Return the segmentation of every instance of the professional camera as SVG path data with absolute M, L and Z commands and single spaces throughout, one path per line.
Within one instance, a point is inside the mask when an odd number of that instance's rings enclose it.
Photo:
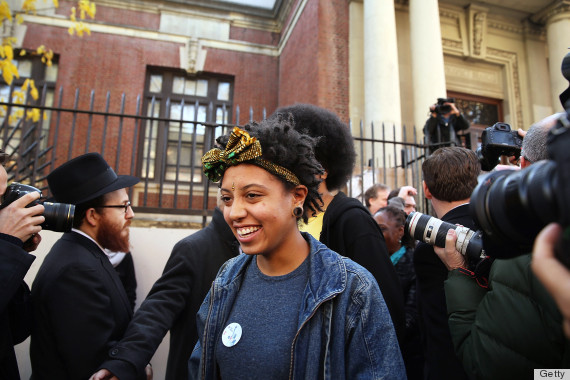
M 455 103 L 454 98 L 439 98 L 437 99 L 437 103 L 433 112 L 434 112 L 438 114 L 444 114 L 448 113 L 452 111 L 452 107 L 449 105 L 444 103 Z
M 470 213 L 478 227 L 478 232 L 464 227 L 459 227 L 430 216 L 418 213 L 411 213 L 406 220 L 405 231 L 415 239 L 440 247 L 444 247 L 447 231 L 451 228 L 455 229 L 458 237 L 455 248 L 464 255 L 468 264 L 472 268 L 480 264 L 485 257 L 500 258 L 510 258 L 531 252 L 536 235 L 549 223 L 556 222 L 562 225 L 565 230 L 564 238 L 557 248 L 557 257 L 570 269 L 570 255 L 562 253 L 570 248 L 570 158 L 570 109 L 558 119 L 557 125 L 550 130 L 548 138 L 548 152 L 550 160 L 540 161 L 520 171 L 503 170 L 488 174 L 479 183 L 472 193 L 470 201 Z
M 73 224 L 75 206 L 70 204 L 46 202 L 41 198 L 40 198 L 27 205 L 26 207 L 31 207 L 39 204 L 43 204 L 45 221 L 40 225 L 44 229 L 59 232 L 70 232 Z M 0 209 L 3 209 L 14 201 L 31 192 L 39 192 L 41 197 L 41 192 L 40 190 L 32 186 L 18 183 L 12 183 L 7 187 L 5 192 L 2 197 L 2 201 L 0 205 Z
M 560 116 L 556 125 L 549 132 L 547 145 L 549 160 L 539 161 L 520 171 L 498 171 L 487 175 L 477 186 L 471 195 L 470 208 L 474 220 L 483 231 L 483 244 L 485 251 L 499 258 L 507 258 L 530 252 L 536 235 L 547 223 L 556 222 L 568 229 L 570 223 L 570 108 Z M 570 255 L 558 256 L 566 265 L 570 264 Z M 569 246 L 567 241 L 562 243 L 566 251 Z
M 477 153 L 482 170 L 486 171 L 490 171 L 498 164 L 499 158 L 501 155 L 519 157 L 521 150 L 523 138 L 519 136 L 517 131 L 512 131 L 510 125 L 506 123 L 495 123 L 494 125 L 485 129 L 482 134 L 481 138 L 482 140 L 481 147 L 477 149 Z
M 454 229 L 457 235 L 456 248 L 461 254 L 465 256 L 467 262 L 470 267 L 476 267 L 486 256 L 483 246 L 482 235 L 481 231 L 474 231 L 466 227 L 459 226 L 445 222 L 437 218 L 417 212 L 413 212 L 408 215 L 404 228 L 405 232 L 411 236 L 416 240 L 422 241 L 428 244 L 443 248 L 445 244 L 446 235 L 449 229 Z

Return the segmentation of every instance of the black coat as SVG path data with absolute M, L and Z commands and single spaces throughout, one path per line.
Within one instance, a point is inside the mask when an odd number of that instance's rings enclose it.
M 424 134 L 427 139 L 427 144 L 446 143 L 438 146 L 430 147 L 430 153 L 433 153 L 437 149 L 443 146 L 461 146 L 461 142 L 457 139 L 457 132 L 461 130 L 466 130 L 470 127 L 468 120 L 461 114 L 458 116 L 451 114 L 447 123 L 440 114 L 436 117 L 430 116 L 423 128 Z
M 436 254 L 431 245 L 422 242 L 417 245 L 414 255 L 414 264 L 417 282 L 416 293 L 418 305 L 420 328 L 422 335 L 422 342 L 426 364 L 425 378 L 429 380 L 455 380 L 468 379 L 463 367 L 455 353 L 449 328 L 444 283 L 448 276 L 448 270 Z M 449 223 L 462 225 L 469 228 L 474 229 L 475 225 L 469 212 L 469 204 L 456 207 L 440 218 Z
M 106 255 L 93 241 L 78 233 L 72 232 L 63 235 L 54 245 L 42 264 L 32 286 L 32 296 L 34 315 L 34 324 L 30 347 L 33 379 L 87 379 L 96 371 L 97 367 L 106 357 L 107 352 L 122 336 L 132 316 L 131 308 L 125 291 L 116 272 Z
M 128 251 L 123 259 L 115 268 L 123 285 L 132 310 L 134 310 L 136 303 L 136 293 L 137 283 L 135 271 L 133 258 L 131 253 Z
M 375 277 L 391 315 L 399 340 L 404 336 L 405 316 L 403 291 L 398 276 L 390 259 L 382 232 L 368 210 L 358 200 L 348 197 L 340 191 L 328 206 L 324 214 L 322 231 L 319 240 L 332 250 L 351 259 L 365 268 Z
M 8 240 L 4 239 L 7 235 L 0 234 L 0 271 L 0 376 L 0 380 L 16 380 L 20 378 L 14 349 L 14 345 L 20 343 L 29 336 L 31 327 L 31 307 L 28 288 L 23 279 L 35 258 L 22 249 L 20 241 L 20 246 L 13 244 Z
M 111 357 L 99 367 L 106 368 L 123 380 L 133 379 L 141 372 L 152 357 L 168 330 L 170 330 L 170 346 L 167 369 L 166 379 L 173 380 L 185 379 L 188 375 L 188 360 L 198 338 L 196 328 L 196 314 L 222 264 L 239 253 L 239 246 L 230 228 L 225 221 L 220 210 L 216 209 L 211 222 L 207 227 L 183 239 L 175 245 L 162 275 L 154 284 L 149 294 L 136 313 L 123 338 L 111 352 Z

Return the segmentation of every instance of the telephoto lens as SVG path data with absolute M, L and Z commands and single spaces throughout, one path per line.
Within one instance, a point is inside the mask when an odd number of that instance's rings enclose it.
M 482 238 L 481 233 L 462 226 L 458 226 L 450 223 L 445 222 L 437 218 L 417 212 L 413 212 L 408 215 L 405 226 L 405 232 L 412 236 L 415 240 L 419 240 L 431 245 L 444 248 L 446 236 L 449 229 L 454 229 L 457 235 L 456 250 L 466 257 L 469 262 L 476 262 L 486 256 L 483 249 Z

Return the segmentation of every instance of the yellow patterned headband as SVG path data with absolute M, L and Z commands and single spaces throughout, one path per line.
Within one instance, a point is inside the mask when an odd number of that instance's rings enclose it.
M 207 152 L 202 158 L 203 170 L 205 174 L 211 181 L 216 182 L 220 180 L 228 167 L 251 161 L 251 163 L 257 165 L 295 185 L 299 185 L 300 183 L 297 177 L 290 171 L 283 167 L 261 158 L 262 152 L 260 143 L 255 137 L 251 137 L 247 132 L 242 130 L 235 126 L 227 143 L 225 150 L 214 148 Z

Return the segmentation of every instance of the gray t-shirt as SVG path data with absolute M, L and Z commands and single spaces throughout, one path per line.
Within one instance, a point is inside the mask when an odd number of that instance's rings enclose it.
M 222 336 L 218 339 L 216 347 L 216 360 L 220 370 L 221 378 L 234 380 L 245 379 L 287 379 L 289 375 L 292 342 L 296 333 L 303 293 L 308 281 L 308 259 L 291 273 L 281 276 L 268 276 L 261 273 L 254 258 L 247 269 L 240 290 L 224 327 Z

